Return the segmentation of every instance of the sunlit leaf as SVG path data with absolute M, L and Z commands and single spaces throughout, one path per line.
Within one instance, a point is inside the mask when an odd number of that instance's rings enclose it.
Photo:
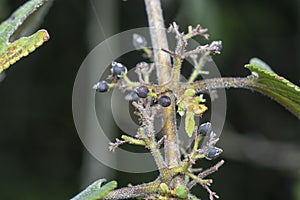
M 45 5 L 48 0 L 31 0 L 26 3 L 17 10 L 5 21 L 0 24 L 0 73 L 5 69 L 16 62 L 21 58 L 27 55 L 32 52 L 38 47 L 42 45 L 42 44 L 50 38 L 46 30 L 39 30 L 34 34 L 30 36 L 26 37 L 22 37 L 13 41 L 10 41 L 20 34 L 16 34 L 18 30 L 20 33 L 20 28 L 24 23 L 24 22 Z M 12 36 L 15 34 L 13 38 Z
M 250 87 L 255 90 L 270 97 L 282 105 L 294 114 L 300 119 L 300 88 L 286 79 L 259 66 L 253 64 L 249 64 L 244 67 L 249 69 L 254 77 L 256 77 Z
M 101 199 L 106 195 L 112 190 L 114 190 L 117 186 L 117 182 L 115 181 L 111 181 L 106 184 L 102 186 L 102 182 L 103 183 L 107 180 L 105 179 L 101 179 L 99 180 L 98 180 L 93 183 L 80 193 L 71 199 L 72 200 L 97 200 Z
M 195 125 L 194 112 L 186 112 L 185 125 L 185 129 L 188 136 L 191 137 L 194 131 Z

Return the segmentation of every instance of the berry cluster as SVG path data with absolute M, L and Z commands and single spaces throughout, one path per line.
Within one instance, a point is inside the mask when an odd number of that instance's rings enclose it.
M 120 79 L 123 75 L 127 73 L 127 69 L 123 64 L 116 62 L 112 62 L 111 74 L 111 78 L 114 79 Z M 94 85 L 93 88 L 94 89 L 98 92 L 102 93 L 104 92 L 108 92 L 111 87 L 113 87 L 113 84 L 108 84 L 107 81 L 100 81 Z
M 157 103 L 163 107 L 167 107 L 171 105 L 171 99 L 169 96 L 165 95 L 161 95 L 157 98 L 157 95 L 152 93 L 147 86 L 143 85 L 140 85 L 129 92 L 129 93 L 126 97 L 127 100 L 132 101 L 138 102 L 139 99 L 144 99 L 148 97 L 156 97 L 156 98 L 152 99 L 155 105 L 156 102 Z M 117 62 L 112 62 L 111 74 L 111 78 L 114 80 L 121 80 L 125 77 L 127 72 L 127 68 L 122 64 Z M 108 92 L 110 88 L 115 86 L 115 84 L 108 84 L 107 81 L 99 81 L 99 82 L 95 84 L 93 88 L 98 92 L 102 93 L 104 92 Z M 131 89 L 126 88 L 129 90 Z
M 207 122 L 202 124 L 198 127 L 197 134 L 200 136 L 205 137 L 209 137 L 207 143 L 203 145 L 202 149 L 204 149 L 204 155 L 206 159 L 211 160 L 216 159 L 223 151 L 223 150 L 217 147 L 215 147 L 215 145 L 218 140 L 218 139 L 214 138 L 217 136 L 213 133 L 212 128 L 212 126 L 210 122 Z
M 156 70 L 160 70 L 160 66 L 156 62 L 151 63 L 141 62 L 136 65 L 135 73 L 137 74 L 138 82 L 132 81 L 127 75 L 127 69 L 123 64 L 116 62 L 112 62 L 111 67 L 111 73 L 108 79 L 110 83 L 103 81 L 98 82 L 93 88 L 98 92 L 106 92 L 113 87 L 117 87 L 127 94 L 125 99 L 131 102 L 135 109 L 135 113 L 138 117 L 140 125 L 135 136 L 122 135 L 120 139 L 116 139 L 116 143 L 110 143 L 110 150 L 112 151 L 120 145 L 126 143 L 142 146 L 150 150 L 160 171 L 161 181 L 170 180 L 178 175 L 185 175 L 189 183 L 185 185 L 177 185 L 168 188 L 169 183 L 159 182 L 160 186 L 159 193 L 155 192 L 154 199 L 169 199 L 174 198 L 185 199 L 189 198 L 189 190 L 197 183 L 203 186 L 210 194 L 210 198 L 217 197 L 208 187 L 211 182 L 211 179 L 204 180 L 205 176 L 214 172 L 225 162 L 221 160 L 217 165 L 199 174 L 204 174 L 203 177 L 192 174 L 193 165 L 200 159 L 204 158 L 210 160 L 216 159 L 222 152 L 223 150 L 215 146 L 219 138 L 213 131 L 211 123 L 207 122 L 197 127 L 195 119 L 201 116 L 208 109 L 204 103 L 206 101 L 201 93 L 207 90 L 206 85 L 202 82 L 196 81 L 200 73 L 209 73 L 202 70 L 205 63 L 210 60 L 210 55 L 219 54 L 222 48 L 222 41 L 215 41 L 210 44 L 200 45 L 196 48 L 191 50 L 186 49 L 189 39 L 197 35 L 208 38 L 207 30 L 198 25 L 194 29 L 190 28 L 187 34 L 180 33 L 178 24 L 174 23 L 170 26 L 169 31 L 175 33 L 178 40 L 178 42 L 174 52 L 166 49 L 161 50 L 169 54 L 174 62 L 165 65 L 166 69 L 161 71 L 167 73 L 163 84 L 160 83 L 160 76 L 157 77 L 159 84 L 155 84 L 151 83 L 150 79 L 152 71 Z M 159 150 L 163 143 L 166 151 L 174 153 L 168 155 L 168 159 L 170 158 L 176 160 L 177 157 L 183 157 L 179 153 L 179 143 L 177 147 L 176 137 L 178 128 L 176 122 L 177 112 L 181 117 L 185 117 L 185 131 L 192 140 L 193 147 L 186 151 L 183 159 L 166 171 L 161 171 L 168 165 L 165 161 Z M 154 50 L 147 47 L 147 40 L 142 36 L 134 33 L 133 38 L 133 46 L 138 50 L 144 51 L 146 57 L 150 60 L 155 61 L 153 54 Z M 182 61 L 188 57 L 192 58 L 194 69 L 188 80 L 184 83 L 180 78 Z M 158 110 L 164 107 L 163 111 L 164 117 L 161 118 L 166 124 L 163 129 L 164 136 L 172 136 L 159 138 L 155 130 L 155 123 L 158 118 Z

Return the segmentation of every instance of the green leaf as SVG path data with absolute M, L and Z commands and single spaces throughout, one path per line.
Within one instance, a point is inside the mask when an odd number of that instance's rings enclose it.
M 258 58 L 255 57 L 250 59 L 250 64 L 255 65 L 253 66 L 257 66 L 263 69 L 272 73 L 275 73 L 267 63 Z
M 194 113 L 192 112 L 186 112 L 185 125 L 185 129 L 188 136 L 191 137 L 194 131 L 195 126 Z
M 286 79 L 260 66 L 257 66 L 253 64 L 248 64 L 244 66 L 252 72 L 252 76 L 254 76 L 253 82 L 249 87 L 257 91 L 270 97 L 282 105 L 287 109 L 294 114 L 300 119 L 300 88 Z
M 34 34 L 28 37 L 22 37 L 16 40 L 10 41 L 23 34 L 21 32 L 22 29 L 20 28 L 23 24 L 46 4 L 47 0 L 31 0 L 26 3 L 17 10 L 5 21 L 0 24 L 0 73 L 5 69 L 6 69 L 11 65 L 18 61 L 22 57 L 26 56 L 40 46 L 50 38 L 46 30 L 39 30 Z
M 80 193 L 71 199 L 72 200 L 97 200 L 101 199 L 106 195 L 112 190 L 114 190 L 117 186 L 117 182 L 115 181 L 111 181 L 104 185 L 105 186 L 100 186 L 107 180 L 105 179 L 102 179 L 98 180 L 93 183 Z

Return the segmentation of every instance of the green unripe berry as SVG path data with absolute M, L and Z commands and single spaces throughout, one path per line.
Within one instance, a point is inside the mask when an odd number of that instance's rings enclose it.
M 182 199 L 186 199 L 188 196 L 188 189 L 185 187 L 187 186 L 181 185 L 175 188 L 176 196 Z

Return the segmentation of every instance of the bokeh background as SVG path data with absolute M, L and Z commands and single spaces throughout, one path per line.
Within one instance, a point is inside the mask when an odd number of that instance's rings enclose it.
M 129 183 L 135 184 L 152 180 L 157 176 L 157 172 L 141 174 L 133 174 L 116 171 L 102 165 L 87 153 L 78 136 L 73 122 L 72 109 L 72 90 L 77 71 L 90 50 L 106 38 L 125 30 L 148 26 L 143 0 L 130 0 L 126 1 L 114 0 L 61 1 L 56 0 L 41 26 L 49 31 L 51 38 L 45 45 L 7 70 L 5 79 L 0 83 L 0 199 L 22 199 L 27 200 L 68 199 L 73 196 L 89 183 L 98 178 L 117 179 L 121 187 Z M 243 90 L 227 90 L 227 122 L 219 145 L 225 149 L 222 157 L 227 161 L 220 171 L 212 176 L 215 181 L 212 187 L 224 200 L 253 200 L 300 200 L 300 121 L 275 102 L 259 94 Z M 253 55 L 262 58 L 279 74 L 300 85 L 300 35 L 299 0 L 278 1 L 264 0 L 241 1 L 235 0 L 218 1 L 214 0 L 163 0 L 163 6 L 166 26 L 175 20 L 185 31 L 188 25 L 200 24 L 209 29 L 211 40 L 223 40 L 223 52 L 214 59 L 223 76 L 244 76 L 250 73 L 243 67 Z M 24 0 L 0 0 L 0 17 L 1 21 L 8 17 L 11 12 L 26 1 Z M 194 190 L 203 199 L 208 199 L 208 194 L 199 187 Z M 136 63 L 135 57 L 128 57 L 126 63 Z M 201 162 L 201 166 L 209 166 L 214 162 Z M 112 132 L 118 131 L 116 127 Z

